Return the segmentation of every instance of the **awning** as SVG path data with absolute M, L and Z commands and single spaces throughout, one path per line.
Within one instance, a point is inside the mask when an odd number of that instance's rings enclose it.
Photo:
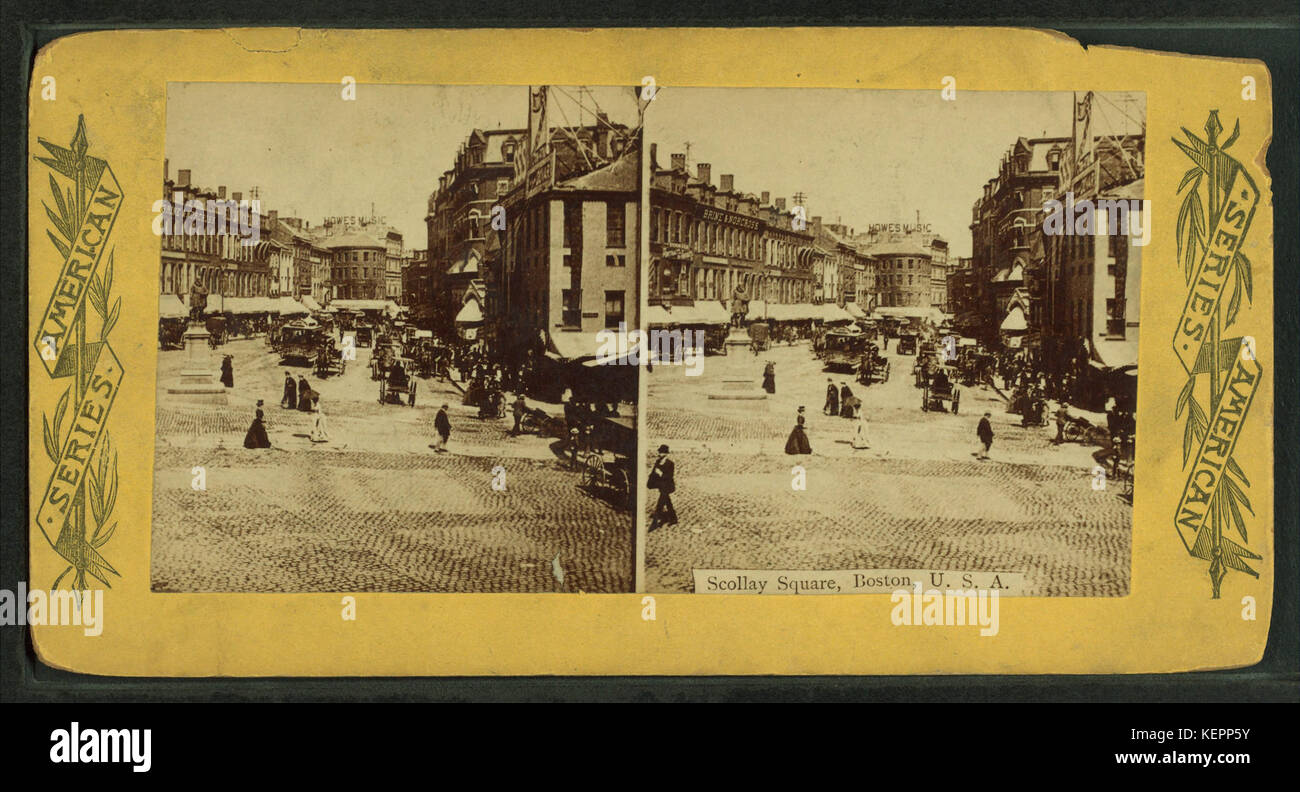
M 650 306 L 647 323 L 651 325 L 690 325 L 703 323 L 699 314 L 694 306 L 684 305 L 661 306 Z
M 717 301 L 711 300 L 704 300 L 706 301 L 697 302 L 694 307 L 705 323 L 725 325 L 730 323 L 731 319 L 731 315 L 730 311 Z
M 610 337 L 602 336 L 602 342 L 596 350 L 597 354 L 589 360 L 585 360 L 581 365 L 588 367 L 615 365 L 635 365 L 629 357 L 639 361 L 643 352 L 640 348 L 641 344 L 641 333 L 636 333 L 636 343 L 629 343 L 631 333 L 623 332 L 609 331 Z
M 385 302 L 383 307 L 386 313 L 391 317 L 396 317 L 401 313 L 401 309 L 392 299 Z
M 185 305 L 178 296 L 171 294 L 163 294 L 159 296 L 159 314 L 160 318 L 183 318 L 188 316 L 189 312 Z
M 581 360 L 595 357 L 597 352 L 603 344 L 595 336 L 579 331 L 558 331 L 548 334 L 547 353 L 549 357 L 572 361 Z
M 454 321 L 458 324 L 479 324 L 483 322 L 484 318 L 481 310 L 476 300 L 471 300 L 466 302 L 456 316 Z
M 336 299 L 331 302 L 331 309 L 341 311 L 383 311 L 387 310 L 388 305 L 396 305 L 388 301 L 376 299 Z
M 846 303 L 845 310 L 856 320 L 858 320 L 866 318 L 866 313 L 858 306 L 856 302 Z
M 1138 361 L 1138 343 L 1136 338 L 1128 338 L 1120 340 L 1100 340 L 1093 343 L 1090 356 L 1092 360 L 1107 368 L 1118 369 L 1130 366 L 1136 366 Z
M 1025 331 L 1028 327 L 1023 309 L 1018 305 L 1012 307 L 1000 326 L 1000 330 L 1008 332 L 1016 332 Z
M 220 309 L 222 313 L 241 314 L 278 313 L 280 306 L 269 298 L 263 297 L 225 297 L 220 304 Z
M 822 305 L 823 317 L 826 322 L 853 322 L 856 318 L 854 315 L 844 308 L 832 303 Z
M 321 306 L 309 295 L 303 295 L 301 298 L 302 305 L 312 312 L 318 312 L 322 310 Z
M 309 314 L 310 310 L 305 306 L 289 297 L 280 297 L 278 303 L 278 311 L 280 315 L 298 315 Z

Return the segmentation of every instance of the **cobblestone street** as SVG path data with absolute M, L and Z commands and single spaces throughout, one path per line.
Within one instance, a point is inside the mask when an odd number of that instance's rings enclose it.
M 850 375 L 824 372 L 807 344 L 775 347 L 757 357 L 748 352 L 706 358 L 702 376 L 686 377 L 683 369 L 663 365 L 649 375 L 647 450 L 669 443 L 676 463 L 676 508 L 681 522 L 651 531 L 646 546 L 647 591 L 692 591 L 692 569 L 821 569 L 900 568 L 1023 572 L 1028 595 L 1123 596 L 1129 589 L 1132 506 L 1120 498 L 1119 484 L 1097 492 L 1092 486 L 1093 448 L 1076 444 L 1050 445 L 1055 427 L 1022 428 L 993 388 L 962 388 L 960 413 L 923 412 L 911 372 L 913 358 L 889 352 L 891 380 L 865 388 Z M 870 448 L 856 451 L 850 445 L 854 421 L 822 415 L 827 377 L 849 384 L 868 417 Z M 776 363 L 776 394 L 762 401 L 709 400 L 725 378 L 750 377 L 757 391 L 768 360 Z M 812 456 L 786 456 L 783 449 L 799 405 L 805 405 Z M 996 436 L 988 462 L 974 458 L 976 423 L 987 410 Z M 793 465 L 806 467 L 806 492 L 791 488 Z
M 378 404 L 378 384 L 369 377 L 369 349 L 360 348 L 344 374 L 319 381 L 304 367 L 283 366 L 261 339 L 233 341 L 218 350 L 234 356 L 235 387 L 228 392 L 228 405 L 194 404 L 166 391 L 167 382 L 179 374 L 183 352 L 160 352 L 152 550 L 153 588 L 159 591 L 235 591 L 620 592 L 633 587 L 633 516 L 578 486 L 579 476 L 560 460 L 555 440 L 533 436 L 509 437 L 510 419 L 479 420 L 475 408 L 461 406 L 460 390 L 432 379 L 420 379 L 415 406 Z M 285 370 L 307 376 L 327 415 L 330 442 L 316 445 L 308 440 L 312 415 L 278 407 Z M 263 400 L 272 449 L 244 450 L 242 442 L 259 398 Z M 450 404 L 451 454 L 435 454 L 433 416 L 443 402 Z M 192 489 L 193 467 L 203 467 L 207 489 Z M 497 465 L 505 469 L 505 491 L 492 488 Z M 564 583 L 554 575 L 552 561 L 558 557 Z

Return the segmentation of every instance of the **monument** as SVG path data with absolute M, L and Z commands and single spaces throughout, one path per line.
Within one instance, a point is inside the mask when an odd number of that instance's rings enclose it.
M 190 293 L 190 314 L 189 325 L 183 335 L 185 361 L 179 378 L 167 386 L 167 393 L 181 396 L 187 401 L 218 404 L 227 404 L 226 388 L 220 383 L 212 358 L 211 334 L 206 328 L 203 315 L 206 307 L 207 290 L 196 282 Z
M 749 297 L 743 286 L 736 286 L 733 292 L 731 303 L 731 322 L 728 336 L 725 342 L 727 349 L 726 360 L 741 362 L 742 366 L 749 367 L 757 357 L 747 354 L 752 341 L 751 335 L 745 330 L 745 321 L 749 306 Z M 707 398 L 711 400 L 728 400 L 759 401 L 768 399 L 768 394 L 761 387 L 759 378 L 752 376 L 743 376 L 736 372 L 729 372 L 721 378 L 721 389 L 709 392 Z M 733 369 L 738 368 L 736 364 L 728 362 L 727 367 Z

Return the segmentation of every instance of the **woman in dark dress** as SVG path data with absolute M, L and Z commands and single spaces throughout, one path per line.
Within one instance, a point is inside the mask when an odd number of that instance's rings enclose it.
M 775 378 L 774 363 L 768 362 L 765 367 L 762 386 L 765 391 L 770 394 L 775 394 Z
M 312 412 L 312 399 L 314 392 L 304 379 L 300 379 L 298 390 L 298 410 L 302 412 Z
M 271 444 L 263 422 L 264 414 L 262 409 L 263 401 L 258 399 L 255 417 L 246 434 L 243 447 L 250 449 L 270 448 Z
M 789 455 L 807 455 L 812 453 L 809 441 L 804 428 L 805 422 L 805 418 L 801 415 L 797 417 L 797 421 L 788 438 L 785 448 L 785 452 Z
M 233 368 L 232 357 L 229 355 L 224 356 L 221 368 L 221 381 L 226 388 L 233 388 Z

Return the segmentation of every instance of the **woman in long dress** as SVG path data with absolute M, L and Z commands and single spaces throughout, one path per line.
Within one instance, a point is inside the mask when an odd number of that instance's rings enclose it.
M 762 388 L 769 394 L 775 394 L 775 376 L 774 363 L 768 362 L 765 367 Z
M 271 444 L 264 423 L 264 414 L 262 409 L 263 401 L 258 399 L 255 417 L 246 434 L 243 447 L 250 449 L 270 448 Z
M 320 405 L 319 395 L 313 395 L 314 420 L 312 429 L 310 433 L 310 440 L 314 443 L 322 443 L 330 441 L 326 426 L 326 417 Z
M 807 455 L 812 453 L 807 435 L 804 428 L 805 420 L 802 415 L 797 417 L 797 421 L 788 438 L 785 448 L 785 452 L 789 455 Z
M 869 448 L 866 413 L 860 410 L 851 443 L 853 450 L 860 450 Z
M 221 367 L 221 375 L 220 380 L 226 388 L 233 388 L 233 368 L 232 357 L 229 355 L 225 355 Z

